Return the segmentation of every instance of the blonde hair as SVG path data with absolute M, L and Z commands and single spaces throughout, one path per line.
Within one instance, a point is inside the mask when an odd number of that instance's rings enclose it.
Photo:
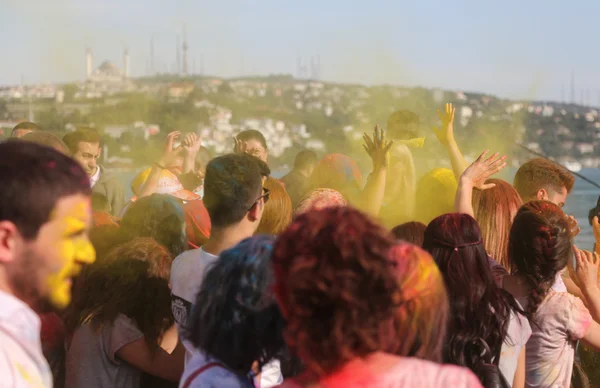
M 489 179 L 487 183 L 494 183 L 496 187 L 486 190 L 474 190 L 473 195 L 473 206 L 475 218 L 479 224 L 486 251 L 490 256 L 501 264 L 509 271 L 511 270 L 510 260 L 508 254 L 508 241 L 512 224 L 518 210 L 522 206 L 522 201 L 519 195 L 512 185 L 505 181 L 497 179 Z

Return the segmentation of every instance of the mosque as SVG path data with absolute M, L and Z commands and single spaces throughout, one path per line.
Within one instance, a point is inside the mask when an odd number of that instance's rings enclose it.
M 85 56 L 85 64 L 86 76 L 85 83 L 87 91 L 91 90 L 107 92 L 114 92 L 131 88 L 133 84 L 130 78 L 130 64 L 129 53 L 127 49 L 123 52 L 123 68 L 121 69 L 113 63 L 109 61 L 103 61 L 97 68 L 93 69 L 93 59 L 91 50 L 87 48 Z

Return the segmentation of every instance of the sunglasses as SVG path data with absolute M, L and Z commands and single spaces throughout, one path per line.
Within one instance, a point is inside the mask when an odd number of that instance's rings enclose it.
M 259 201 L 264 200 L 264 204 L 266 204 L 269 200 L 270 194 L 270 190 L 263 187 L 263 195 L 258 198 L 252 205 L 248 210 L 248 211 L 252 209 Z

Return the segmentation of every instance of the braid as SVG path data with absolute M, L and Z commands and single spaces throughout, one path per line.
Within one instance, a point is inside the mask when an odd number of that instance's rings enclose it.
M 515 218 L 510 234 L 509 245 L 509 254 L 513 262 L 513 272 L 523 276 L 532 288 L 529 294 L 529 303 L 526 310 L 530 317 L 533 317 L 554 283 L 557 275 L 566 266 L 572 247 L 570 232 L 567 218 L 559 207 L 549 202 L 543 201 L 535 201 L 527 204 L 522 207 Z

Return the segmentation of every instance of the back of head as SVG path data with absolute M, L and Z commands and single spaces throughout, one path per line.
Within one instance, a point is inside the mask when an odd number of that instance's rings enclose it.
M 409 222 L 399 225 L 392 229 L 392 233 L 396 239 L 405 241 L 415 245 L 419 247 L 423 247 L 424 236 L 426 225 L 420 222 L 414 221 L 413 222 Z
M 79 145 L 82 142 L 95 144 L 97 143 L 101 143 L 101 137 L 97 131 L 87 128 L 82 128 L 68 133 L 63 137 L 63 141 L 67 146 L 72 155 L 78 151 Z
M 145 237 L 151 237 L 159 243 L 166 247 L 173 256 L 177 256 L 185 250 L 187 245 L 184 229 L 185 220 L 182 205 L 176 199 L 169 195 L 163 194 L 153 194 L 153 195 L 139 199 L 130 206 L 124 216 L 121 222 L 121 228 L 130 238 Z
M 38 125 L 32 122 L 21 122 L 14 127 L 11 132 L 11 138 L 20 138 L 32 132 L 38 131 L 42 131 L 43 129 Z
M 357 164 L 352 158 L 342 154 L 328 154 L 319 162 L 312 174 L 310 187 L 313 189 L 331 189 L 340 192 L 350 203 L 354 203 L 358 196 L 362 185 L 362 177 Z
M 420 117 L 416 114 L 407 110 L 400 110 L 393 113 L 389 118 L 387 122 L 386 132 L 391 139 L 406 140 L 412 139 L 418 137 L 419 133 Z
M 551 190 L 555 192 L 560 192 L 564 186 L 569 194 L 571 191 L 575 181 L 573 174 L 563 167 L 555 163 L 544 158 L 535 158 L 522 165 L 516 173 L 514 180 L 514 187 L 524 202 L 526 202 L 537 199 L 537 194 L 540 189 Z
M 348 202 L 340 192 L 330 189 L 315 189 L 310 192 L 301 199 L 294 210 L 294 214 L 297 216 L 311 210 L 318 210 L 333 207 L 344 207 L 348 206 Z
M 88 196 L 92 194 L 89 179 L 82 168 L 72 159 L 53 149 L 29 142 L 11 141 L 0 144 L 0 210 L 0 221 L 10 221 L 15 224 L 24 238 L 29 239 L 35 238 L 41 226 L 49 220 L 51 213 L 59 200 L 70 195 L 81 194 Z
M 499 351 L 507 331 L 511 310 L 514 306 L 512 299 L 504 290 L 499 289 L 494 281 L 477 222 L 470 215 L 453 213 L 443 215 L 433 220 L 427 227 L 423 246 L 433 257 L 444 277 L 451 309 L 447 340 L 444 353 L 446 362 L 468 367 L 473 370 L 477 369 L 489 354 L 481 341 L 484 341 L 492 352 Z
M 303 150 L 298 153 L 295 158 L 294 163 L 293 170 L 301 170 L 310 169 L 314 167 L 319 161 L 317 156 L 315 152 L 310 150 Z
M 395 323 L 398 335 L 399 343 L 395 353 L 401 356 L 415 357 L 439 363 L 442 363 L 442 349 L 445 342 L 449 305 L 444 280 L 436 264 L 428 253 L 410 244 L 400 243 L 391 249 L 390 256 L 395 265 L 396 278 L 401 291 L 401 301 L 396 310 Z
M 275 179 L 270 176 L 265 182 L 264 187 L 270 191 L 269 200 L 265 205 L 263 213 L 258 227 L 256 233 L 259 234 L 278 235 L 284 231 L 289 225 L 292 219 L 292 203 L 290 198 L 284 187 Z
M 526 278 L 532 288 L 527 309 L 530 314 L 534 314 L 554 282 L 558 273 L 565 268 L 572 254 L 573 244 L 568 219 L 558 206 L 548 201 L 531 201 L 522 206 L 515 217 L 510 233 L 508 251 L 512 266 L 512 271 Z
M 508 182 L 497 179 L 490 179 L 485 183 L 494 183 L 496 186 L 490 189 L 484 190 L 473 190 L 473 203 L 474 215 L 480 227 L 484 243 L 484 247 L 489 255 L 501 264 L 509 271 L 511 267 L 508 256 L 508 242 L 510 230 L 514 218 L 518 210 L 521 206 L 522 202 L 517 192 Z
M 416 217 L 418 221 L 427 224 L 433 219 L 443 214 L 449 213 L 453 211 L 456 192 L 458 184 L 452 171 L 445 168 L 438 168 L 428 172 L 421 178 L 417 184 L 416 195 Z
M 21 136 L 21 140 L 31 142 L 52 148 L 66 155 L 69 155 L 69 150 L 65 143 L 60 139 L 51 133 L 43 131 L 34 131 L 22 137 Z
M 238 223 L 243 219 L 253 204 L 262 193 L 262 178 L 271 174 L 267 164 L 252 156 L 244 154 L 228 154 L 214 159 L 208 164 L 204 184 L 204 195 L 203 200 L 210 217 L 213 228 L 217 227 L 222 228 Z
M 174 322 L 170 305 L 170 292 L 168 282 L 170 266 L 174 258 L 167 249 L 152 239 L 135 239 L 111 251 L 108 255 L 109 259 L 93 266 L 84 274 L 85 278 L 71 308 L 66 324 L 71 333 L 77 326 L 89 321 L 97 328 L 112 322 L 121 314 L 130 318 L 144 335 L 146 342 L 151 349 L 157 349 L 160 337 Z
M 116 247 L 128 241 L 128 237 L 121 231 L 118 225 L 110 224 L 96 226 L 89 232 L 90 240 L 95 249 L 97 258 L 96 263 L 99 264 L 107 260 L 107 254 Z
M 348 207 L 334 207 L 316 211 L 311 211 L 298 216 L 287 230 L 278 237 L 273 255 L 278 301 L 286 320 L 286 342 L 314 373 L 325 374 L 357 357 L 363 357 L 380 350 L 385 351 L 392 346 L 386 328 L 391 332 L 395 306 L 399 296 L 397 282 L 388 254 L 395 242 L 388 232 L 359 211 Z
M 274 278 L 271 262 L 274 238 L 266 236 L 255 236 L 222 253 L 219 260 L 212 265 L 207 272 L 197 295 L 187 331 L 187 336 L 194 346 L 222 362 L 229 368 L 245 376 L 255 361 L 263 365 L 284 348 L 283 333 L 284 322 L 272 292 Z

